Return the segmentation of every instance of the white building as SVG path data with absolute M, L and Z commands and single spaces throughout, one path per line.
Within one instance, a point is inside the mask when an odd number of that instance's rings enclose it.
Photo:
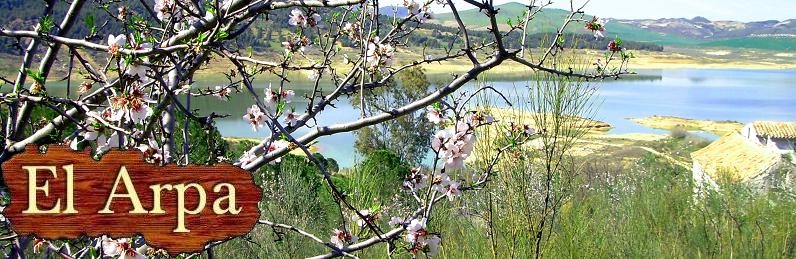
M 794 149 L 796 149 L 796 122 L 781 122 L 759 121 L 748 124 L 739 132 L 729 134 L 718 139 L 706 147 L 691 154 L 693 162 L 692 175 L 698 189 L 708 187 L 715 189 L 719 187 L 717 183 L 719 179 L 734 182 L 748 182 L 760 187 L 789 185 L 793 164 Z M 786 165 L 788 170 L 779 170 L 784 172 L 780 174 L 773 174 Z M 789 155 L 791 159 L 786 159 Z
M 782 154 L 787 153 L 793 153 L 796 148 L 796 122 L 784 122 L 762 121 L 757 121 L 748 124 L 742 129 L 741 134 L 746 138 L 754 142 L 773 149 Z

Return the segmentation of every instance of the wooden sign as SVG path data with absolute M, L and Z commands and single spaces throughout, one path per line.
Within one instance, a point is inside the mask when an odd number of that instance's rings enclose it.
M 260 216 L 258 204 L 262 192 L 254 183 L 251 173 L 232 165 L 224 163 L 211 166 L 179 166 L 171 164 L 162 167 L 144 162 L 141 151 L 135 150 L 113 150 L 103 156 L 101 161 L 94 160 L 88 151 L 74 151 L 66 147 L 50 145 L 46 153 L 42 153 L 34 146 L 28 146 L 25 151 L 2 164 L 3 174 L 11 194 L 11 203 L 3 212 L 18 235 L 32 235 L 46 239 L 70 239 L 85 235 L 96 237 L 106 234 L 114 238 L 128 237 L 138 234 L 143 235 L 148 244 L 175 253 L 200 251 L 209 242 L 244 235 L 253 228 Z

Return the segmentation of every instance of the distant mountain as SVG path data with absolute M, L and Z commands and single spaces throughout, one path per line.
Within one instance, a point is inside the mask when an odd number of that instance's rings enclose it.
M 692 19 L 680 18 L 650 19 L 631 20 L 617 19 L 610 19 L 609 23 L 616 23 L 623 24 L 659 33 L 678 36 L 698 40 L 721 40 L 734 38 L 751 37 L 761 38 L 772 37 L 796 37 L 796 20 L 792 19 L 783 21 L 778 21 L 774 20 L 754 22 L 722 21 L 711 21 L 702 17 L 696 17 Z
M 711 21 L 703 17 L 696 17 L 691 19 L 681 18 L 653 19 L 608 19 L 606 37 L 611 38 L 618 35 L 624 39 L 639 42 L 647 42 L 670 46 L 703 46 L 745 48 L 754 48 L 778 50 L 794 50 L 796 45 L 796 19 L 781 21 L 776 20 L 755 22 L 721 21 Z M 569 15 L 569 11 L 552 8 L 544 10 L 534 18 L 529 29 L 529 33 L 549 33 L 554 32 L 560 27 L 563 20 Z M 527 6 L 523 4 L 513 2 L 495 6 L 499 9 L 498 18 L 499 26 L 507 28 L 507 22 L 510 18 L 516 25 L 517 17 L 521 17 Z M 489 27 L 489 20 L 476 9 L 459 11 L 464 23 L 476 29 L 485 29 Z M 449 26 L 456 26 L 456 22 L 451 13 L 435 14 L 433 22 Z M 566 33 L 583 34 L 590 33 L 577 24 L 571 24 Z M 591 19 L 591 15 L 585 14 L 583 19 Z

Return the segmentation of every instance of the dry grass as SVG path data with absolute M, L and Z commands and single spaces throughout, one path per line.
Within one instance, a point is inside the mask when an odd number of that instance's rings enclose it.
M 706 132 L 721 136 L 741 130 L 745 126 L 741 123 L 734 121 L 723 121 L 701 120 L 688 119 L 684 118 L 669 116 L 650 116 L 652 117 L 640 118 L 632 118 L 630 120 L 639 124 L 652 128 L 667 130 L 671 130 L 677 128 L 681 128 L 692 131 L 697 130 Z

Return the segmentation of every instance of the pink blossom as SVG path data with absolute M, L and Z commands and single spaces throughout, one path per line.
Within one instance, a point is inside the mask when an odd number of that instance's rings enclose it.
M 428 108 L 427 106 L 427 112 L 426 116 L 429 121 L 435 124 L 440 124 L 444 119 L 444 117 L 441 110 L 437 108 L 429 106 Z
M 291 12 L 290 17 L 288 22 L 290 25 L 304 28 L 305 27 L 315 27 L 320 25 L 321 16 L 317 13 L 313 13 L 308 16 L 302 11 L 298 9 L 293 9 Z
M 289 126 L 295 126 L 295 124 L 299 115 L 298 115 L 292 110 L 285 112 L 285 123 Z
M 243 119 L 247 121 L 252 127 L 253 131 L 258 131 L 258 129 L 263 127 L 266 119 L 266 114 L 262 112 L 260 108 L 256 105 L 252 105 L 251 107 L 247 109 L 247 113 L 243 117 Z
M 270 154 L 285 148 L 289 148 L 289 142 L 279 139 L 281 140 L 272 141 L 268 147 L 266 147 L 265 152 L 266 154 Z M 281 157 L 279 157 L 271 161 L 272 164 L 281 162 Z

